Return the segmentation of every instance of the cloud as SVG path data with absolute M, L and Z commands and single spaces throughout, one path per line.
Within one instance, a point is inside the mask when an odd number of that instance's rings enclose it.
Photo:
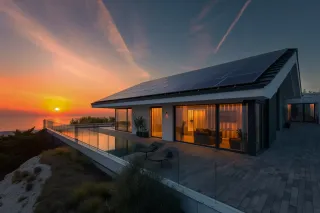
M 66 3 L 55 6 L 56 1 L 52 2 L 45 0 L 35 6 L 33 1 L 24 1 L 0 0 L 0 18 L 5 17 L 4 21 L 8 22 L 15 33 L 24 41 L 33 43 L 37 48 L 30 46 L 35 51 L 39 51 L 52 59 L 42 67 L 35 59 L 32 63 L 32 71 L 25 69 L 22 64 L 18 70 L 14 70 L 15 73 L 21 73 L 13 78 L 5 79 L 1 78 L 0 83 L 10 91 L 0 90 L 0 95 L 7 100 L 0 104 L 0 108 L 18 109 L 20 107 L 27 110 L 38 111 L 44 110 L 41 104 L 44 97 L 62 97 L 70 101 L 71 111 L 88 110 L 92 101 L 116 92 L 149 77 L 148 73 L 135 62 L 131 53 L 113 21 L 109 12 L 101 1 L 86 1 L 86 5 L 82 4 L 85 0 L 74 1 L 78 7 L 87 13 L 80 21 L 85 17 L 85 23 L 77 23 L 79 14 L 70 9 Z M 8 73 L 13 72 L 13 67 L 4 68 L 0 66 L 0 70 Z M 88 26 L 94 28 L 94 24 L 99 27 L 95 31 L 85 28 Z M 51 10 L 47 13 L 38 10 L 38 8 Z M 21 76 L 22 69 L 29 74 Z M 24 54 L 28 49 L 23 49 Z M 16 61 L 20 62 L 17 55 Z M 98 41 L 92 39 L 98 37 Z M 24 57 L 23 53 L 18 57 Z M 59 26 L 60 31 L 55 27 Z
M 198 15 L 195 19 L 194 22 L 199 22 L 201 21 L 210 13 L 214 6 L 218 1 L 219 0 L 210 0 L 202 9 Z
M 214 53 L 217 53 L 219 50 L 221 46 L 224 42 L 230 33 L 241 17 L 244 12 L 251 2 L 251 0 L 247 0 L 244 5 L 241 9 L 239 13 L 238 13 L 236 17 L 229 27 L 227 31 L 222 38 L 217 46 L 214 50 Z
M 118 53 L 120 53 L 125 60 L 136 69 L 137 69 L 142 76 L 146 78 L 150 75 L 136 64 L 132 55 L 120 33 L 117 28 L 110 13 L 102 1 L 103 0 L 97 0 L 98 8 L 98 25 L 111 44 L 115 47 Z

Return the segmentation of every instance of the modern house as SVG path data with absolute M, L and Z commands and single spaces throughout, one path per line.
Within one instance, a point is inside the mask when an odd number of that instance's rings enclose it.
M 145 119 L 146 127 L 151 137 L 161 138 L 168 141 L 176 141 L 212 147 L 255 155 L 264 149 L 268 148 L 276 138 L 277 131 L 281 131 L 288 116 L 287 99 L 301 99 L 301 88 L 298 55 L 298 49 L 283 49 L 223 64 L 162 78 L 142 83 L 92 103 L 93 108 L 115 108 L 116 130 L 136 133 L 136 128 L 132 124 L 135 117 L 141 116 Z

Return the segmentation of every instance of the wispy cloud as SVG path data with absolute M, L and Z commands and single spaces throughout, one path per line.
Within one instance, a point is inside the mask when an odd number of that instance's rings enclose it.
M 135 62 L 133 57 L 125 42 L 117 28 L 110 13 L 102 1 L 103 0 L 97 0 L 98 8 L 98 25 L 102 30 L 109 41 L 124 58 L 127 62 L 139 71 L 143 77 L 149 77 L 149 74 L 138 66 Z
M 241 17 L 244 12 L 251 2 L 251 0 L 247 0 L 244 5 L 241 9 L 232 23 L 229 27 L 227 31 L 222 38 L 217 46 L 214 50 L 214 53 L 217 53 L 219 50 L 221 46 L 224 42 L 230 33 Z
M 51 11 L 47 13 L 35 13 L 34 1 L 26 1 L 0 0 L 0 16 L 5 18 L 0 20 L 6 22 L 23 42 L 36 44 L 28 46 L 35 52 L 39 51 L 49 58 L 45 65 L 47 70 L 41 70 L 36 59 L 32 62 L 33 71 L 24 76 L 18 75 L 14 78 L 0 79 L 0 83 L 7 85 L 8 91 L 0 91 L 0 95 L 6 97 L 11 100 L 0 104 L 0 108 L 9 108 L 13 109 L 22 106 L 27 110 L 43 110 L 41 97 L 62 97 L 72 102 L 72 111 L 79 110 L 89 110 L 92 101 L 127 87 L 140 81 L 148 78 L 149 74 L 136 63 L 130 51 L 115 24 L 109 12 L 101 0 L 97 1 L 85 0 L 80 1 L 88 4 L 78 4 L 81 9 L 88 13 L 86 21 L 89 27 L 98 26 L 97 32 L 87 31 L 85 26 L 75 22 L 78 14 L 70 13 L 69 3 L 56 6 L 53 2 L 46 0 L 41 1 L 39 8 L 44 8 Z M 93 37 L 101 40 L 87 43 L 83 41 L 92 41 Z M 59 17 L 55 18 L 53 10 L 57 12 Z M 46 14 L 45 20 L 41 19 L 42 14 Z M 62 31 L 57 31 L 55 26 L 59 26 Z M 9 68 L 4 72 L 10 72 L 13 68 Z M 31 94 L 38 94 L 37 98 Z M 22 53 L 19 57 L 25 57 Z M 73 1 L 77 4 L 79 0 Z M 27 48 L 22 50 L 26 52 Z M 99 46 L 101 44 L 107 46 Z
M 190 31 L 191 34 L 194 34 L 200 31 L 205 28 L 205 26 L 202 22 L 209 14 L 212 10 L 214 7 L 217 2 L 218 4 L 218 0 L 211 0 L 206 4 L 205 4 L 199 13 L 195 18 L 191 20 Z
M 100 72 L 103 70 L 95 65 L 88 63 L 73 52 L 63 46 L 49 31 L 34 19 L 25 13 L 12 1 L 2 1 L 2 4 L 0 8 L 0 11 L 3 12 L 13 21 L 14 27 L 20 34 L 28 39 L 32 42 L 37 46 L 51 53 L 55 64 L 59 64 L 61 68 L 70 72 L 77 76 L 93 80 L 99 80 L 91 76 L 86 73 L 86 70 L 96 70 Z
M 202 9 L 196 18 L 195 21 L 196 22 L 202 21 L 211 11 L 216 3 L 219 1 L 217 0 L 210 0 Z

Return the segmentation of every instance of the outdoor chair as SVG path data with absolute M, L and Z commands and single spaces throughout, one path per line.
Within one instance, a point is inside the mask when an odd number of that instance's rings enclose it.
M 150 146 L 146 147 L 142 147 L 137 149 L 136 152 L 140 152 L 145 153 L 145 159 L 149 158 L 148 157 L 148 153 L 151 153 L 157 151 L 162 145 L 161 143 L 157 142 L 153 142 Z
M 178 151 L 175 150 L 177 149 L 171 148 L 173 149 L 168 148 L 161 152 L 157 153 L 154 155 L 150 157 L 148 157 L 148 160 L 155 162 L 160 162 L 161 164 L 161 169 L 163 166 L 163 162 L 168 161 L 174 158 L 174 156 L 178 156 Z

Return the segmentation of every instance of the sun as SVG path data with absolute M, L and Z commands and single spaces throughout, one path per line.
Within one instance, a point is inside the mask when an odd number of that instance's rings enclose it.
M 58 108 L 57 106 L 54 110 L 55 112 L 59 112 L 60 110 L 59 106 Z

